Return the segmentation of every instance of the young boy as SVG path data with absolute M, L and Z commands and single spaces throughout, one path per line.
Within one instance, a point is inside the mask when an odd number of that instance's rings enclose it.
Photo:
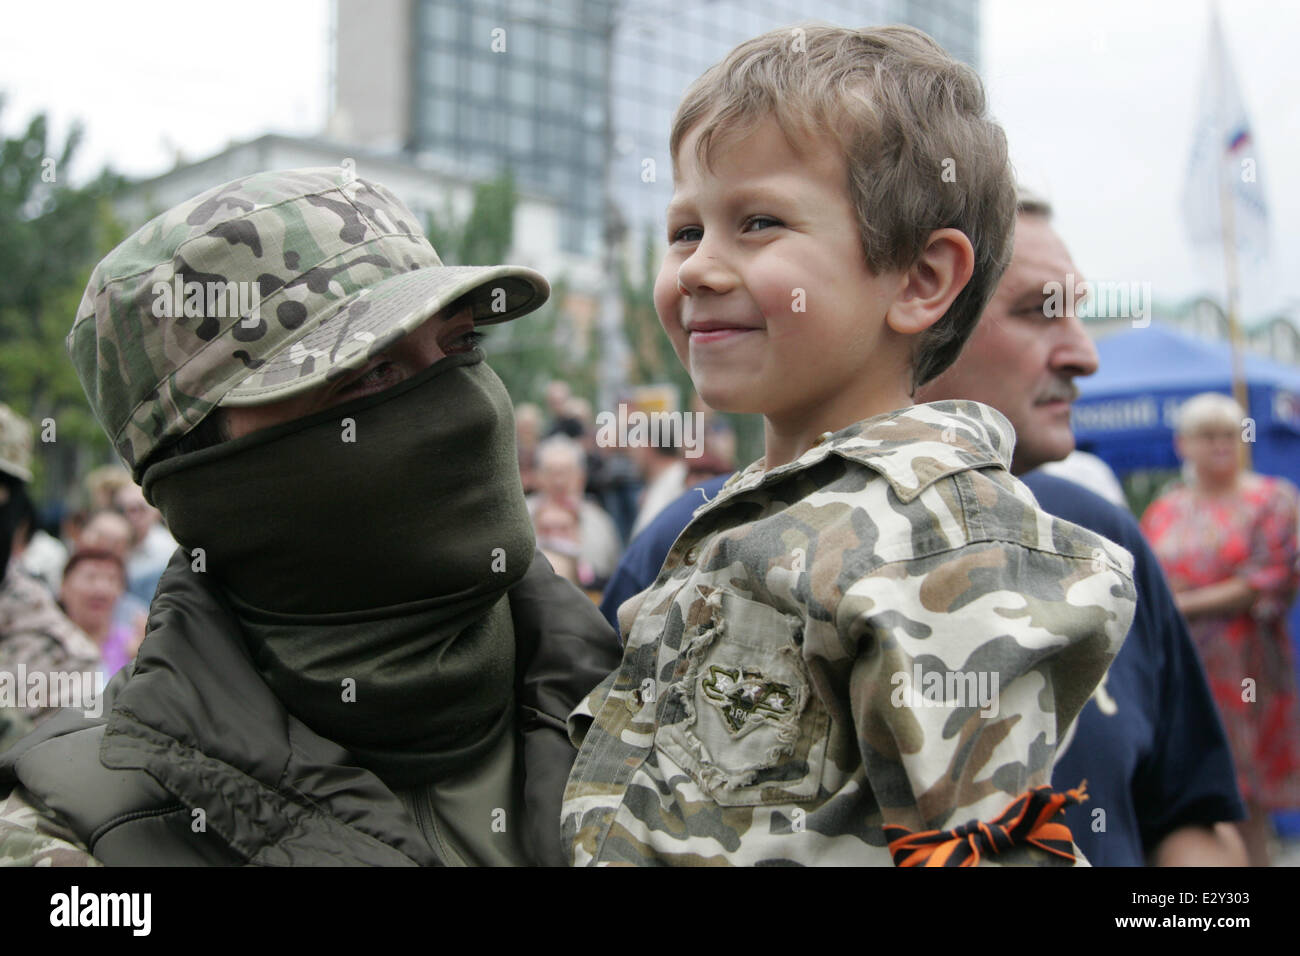
M 954 361 L 1009 259 L 1015 197 L 1003 133 L 986 115 L 980 80 L 922 33 L 904 26 L 861 31 L 813 26 L 766 34 L 742 44 L 689 89 L 672 126 L 675 190 L 668 214 L 669 248 L 654 291 L 660 320 L 704 401 L 717 410 L 764 414 L 766 453 L 700 508 L 674 545 L 654 585 L 620 607 L 624 662 L 570 717 L 570 734 L 581 749 L 566 789 L 562 828 L 574 863 L 971 865 L 987 861 L 1066 865 L 1078 859 L 1057 811 L 1085 795 L 1047 789 L 1056 748 L 1123 641 L 1135 606 L 1129 553 L 1090 532 L 1049 516 L 1008 472 L 1015 434 L 1000 412 L 969 400 L 912 406 L 911 393 Z

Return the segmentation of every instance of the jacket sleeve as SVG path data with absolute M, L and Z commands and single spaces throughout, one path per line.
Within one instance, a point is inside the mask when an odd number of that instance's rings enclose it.
M 516 680 L 523 739 L 528 843 L 538 864 L 567 865 L 560 838 L 560 817 L 564 787 L 577 752 L 570 742 L 565 722 L 584 697 L 617 667 L 620 658 L 618 639 L 593 602 L 573 584 L 555 573 L 539 549 L 525 577 L 509 591 L 517 647 Z
M 20 782 L 17 764 L 25 754 L 46 741 L 91 725 L 104 723 L 108 712 L 128 678 L 131 664 L 118 672 L 103 691 L 96 716 L 91 718 L 75 707 L 56 711 L 29 733 L 0 754 L 0 866 L 101 866 L 62 816 L 46 806 Z
M 1089 557 L 1064 555 L 1005 542 L 985 541 L 936 555 L 886 564 L 850 585 L 837 616 L 841 638 L 852 655 L 850 702 L 866 774 L 881 807 L 886 834 L 897 865 L 972 865 L 982 862 L 1061 864 L 1076 852 L 1067 828 L 1037 827 L 1057 819 L 1056 810 L 1082 796 L 1053 796 L 1048 788 L 1056 749 L 1119 648 L 1133 617 L 1135 598 L 1129 553 L 1106 541 Z

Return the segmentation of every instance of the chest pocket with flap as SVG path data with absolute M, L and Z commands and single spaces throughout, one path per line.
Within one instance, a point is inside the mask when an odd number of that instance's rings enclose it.
M 800 619 L 720 588 L 709 597 L 710 615 L 705 624 L 683 634 L 680 654 L 659 706 L 655 746 L 690 775 L 703 791 L 722 806 L 746 806 L 800 802 L 818 796 L 829 734 L 829 716 L 812 689 L 802 654 Z

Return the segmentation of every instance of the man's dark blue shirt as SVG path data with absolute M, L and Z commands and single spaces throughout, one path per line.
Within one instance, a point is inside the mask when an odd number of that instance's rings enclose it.
M 676 539 L 689 523 L 695 510 L 714 497 L 730 475 L 722 475 L 690 488 L 666 508 L 632 540 L 604 590 L 600 610 L 623 641 L 616 616 L 618 607 L 626 600 L 648 587 L 657 577 L 665 559 Z
M 1022 476 L 1044 510 L 1107 537 L 1133 553 L 1137 604 L 1134 621 L 1124 644 L 1098 690 L 1081 711 L 1073 740 L 1057 760 L 1052 779 L 1056 789 L 1075 786 L 1086 777 L 1091 800 L 1066 810 L 1065 817 L 1076 843 L 1094 866 L 1144 865 L 1146 857 L 1165 836 L 1182 827 L 1243 819 L 1245 815 L 1236 784 L 1231 752 L 1197 654 L 1156 558 L 1131 514 L 1079 485 L 1059 477 L 1033 472 Z
M 1083 708 L 1068 746 L 1058 757 L 1052 784 L 1058 791 L 1088 781 L 1089 801 L 1066 810 L 1065 819 L 1079 848 L 1094 866 L 1140 866 L 1163 838 L 1179 828 L 1245 818 L 1227 741 L 1197 655 L 1158 563 L 1131 514 L 1071 481 L 1035 472 L 1022 477 L 1046 511 L 1107 537 L 1133 553 L 1137 602 L 1134 624 L 1101 686 Z M 669 550 L 698 507 L 718 492 L 727 475 L 688 490 L 633 540 L 606 588 L 600 610 L 618 632 L 618 605 L 653 584 Z

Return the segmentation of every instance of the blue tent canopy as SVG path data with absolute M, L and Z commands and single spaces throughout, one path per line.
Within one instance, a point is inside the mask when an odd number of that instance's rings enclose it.
M 1189 398 L 1206 390 L 1232 394 L 1231 351 L 1226 343 L 1207 342 L 1154 323 L 1149 326 L 1105 338 L 1097 343 L 1101 370 L 1095 375 L 1077 380 L 1081 396 L 1074 406 L 1073 423 L 1079 446 L 1103 458 L 1121 475 L 1142 468 L 1178 468 L 1173 442 L 1173 427 L 1177 409 Z M 1256 471 L 1284 476 L 1300 485 L 1300 369 L 1245 353 L 1243 361 L 1249 396 L 1248 413 L 1256 425 L 1252 455 Z

